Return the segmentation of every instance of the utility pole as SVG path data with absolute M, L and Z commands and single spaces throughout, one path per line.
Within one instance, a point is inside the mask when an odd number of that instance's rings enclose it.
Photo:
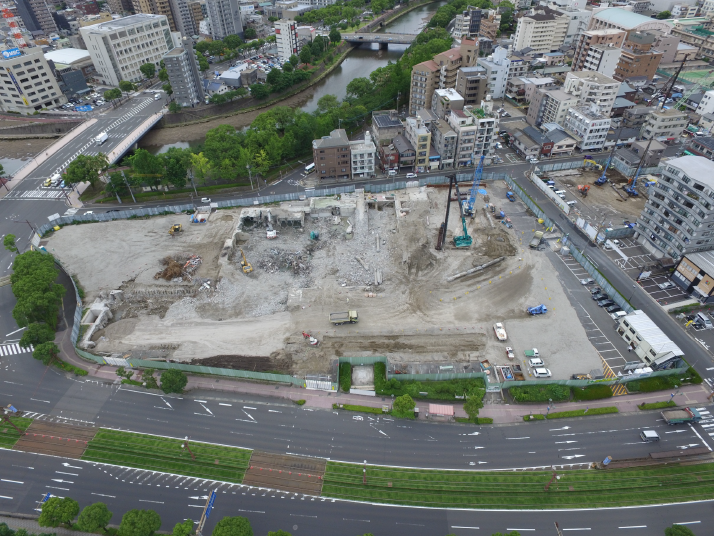
M 128 189 L 134 203 L 136 204 L 136 200 L 134 196 L 130 186 L 125 175 L 124 171 L 122 169 L 121 174 L 126 185 Z
M 544 489 L 544 491 L 548 491 L 549 488 L 552 483 L 560 479 L 560 476 L 558 476 L 554 466 L 552 466 L 553 475 L 551 479 L 546 485 Z
M 554 522 L 555 528 L 557 532 L 558 536 L 563 536 L 563 533 L 559 527 L 559 524 L 556 522 Z
M 365 486 L 367 482 L 366 479 L 366 465 L 367 461 L 365 460 L 364 459 L 363 476 L 363 483 Z
M 251 167 L 248 163 L 248 165 L 246 165 L 247 171 L 248 169 L 250 183 L 251 185 L 251 190 L 253 190 L 252 175 L 251 171 Z

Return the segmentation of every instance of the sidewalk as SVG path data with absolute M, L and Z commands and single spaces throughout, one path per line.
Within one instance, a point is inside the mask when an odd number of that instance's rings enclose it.
M 40 527 L 35 519 L 31 519 L 19 517 L 12 517 L 0 516 L 0 523 L 5 523 L 10 528 L 14 530 L 21 529 L 25 529 L 31 534 L 54 534 L 57 536 L 96 536 L 96 534 L 76 531 L 61 527 Z

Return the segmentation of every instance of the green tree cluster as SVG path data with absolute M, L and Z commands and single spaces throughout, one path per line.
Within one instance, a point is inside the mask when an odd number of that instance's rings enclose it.
M 124 92 L 127 93 L 134 91 L 136 87 L 132 82 L 124 80 L 123 80 L 119 82 L 119 89 Z
M 4 247 L 8 250 L 8 251 L 17 253 L 19 251 L 18 250 L 15 243 L 16 241 L 16 236 L 12 234 L 8 234 L 4 237 L 3 242 Z
M 70 164 L 67 169 L 63 178 L 66 184 L 73 185 L 88 181 L 93 188 L 99 180 L 100 175 L 106 171 L 109 165 L 106 155 L 103 152 L 96 155 L 78 155 Z
M 255 29 L 251 27 L 245 28 L 243 36 L 247 39 L 254 39 L 257 37 L 257 33 Z
M 669 19 L 671 16 L 671 12 L 669 11 L 661 11 L 663 12 L 659 12 L 656 16 L 657 19 L 662 20 Z
M 147 79 L 150 79 L 154 77 L 156 73 L 156 67 L 154 63 L 144 63 L 138 68 Z
M 248 94 L 248 90 L 242 86 L 238 88 L 221 94 L 215 94 L 210 98 L 210 102 L 216 104 L 220 104 L 232 101 L 233 99 L 245 96 Z
M 57 527 L 64 525 L 69 528 L 72 524 L 72 522 L 79 512 L 79 504 L 74 500 L 70 498 L 52 497 L 42 504 L 41 513 L 37 521 L 40 526 L 45 527 Z
M 432 28 L 437 27 L 445 28 L 455 17 L 458 14 L 465 10 L 468 6 L 472 6 L 483 9 L 489 9 L 493 7 L 492 3 L 488 0 L 452 0 L 452 1 L 438 8 L 436 12 L 429 22 L 428 26 Z
M 32 534 L 28 533 L 26 529 L 21 528 L 16 530 L 10 529 L 6 523 L 0 523 L 0 536 L 57 536 L 54 534 L 46 533 Z
M 104 92 L 103 96 L 105 100 L 115 100 L 121 98 L 122 94 L 122 91 L 118 88 L 114 88 Z
M 310 24 L 321 22 L 323 26 L 333 27 L 340 24 L 344 19 L 344 30 L 349 26 L 356 25 L 359 21 L 359 17 L 363 11 L 365 4 L 365 0 L 352 0 L 345 2 L 336 2 L 335 4 L 311 11 L 295 17 L 296 22 Z M 375 13 L 379 12 L 375 9 L 375 0 L 372 0 L 372 9 Z M 388 0 L 393 8 L 395 0 Z M 384 0 L 376 0 L 378 2 L 387 2 Z
M 161 388 L 164 393 L 182 393 L 187 384 L 188 380 L 187 375 L 179 370 L 172 369 L 162 372 L 160 380 L 161 380 Z

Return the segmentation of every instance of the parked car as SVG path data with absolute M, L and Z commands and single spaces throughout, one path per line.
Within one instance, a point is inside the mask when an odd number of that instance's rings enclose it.
M 541 358 L 537 357 L 533 358 L 529 359 L 528 364 L 529 362 L 529 367 L 534 368 L 541 368 L 545 365 Z
M 673 282 L 669 281 L 656 285 L 661 289 L 664 290 L 674 287 L 675 285 Z
M 206 197 L 203 197 L 201 200 L 202 203 L 206 203 L 210 204 L 211 203 L 211 199 Z
M 592 295 L 598 294 L 602 292 L 602 290 L 601 288 L 596 286 L 596 287 L 591 288 L 590 291 Z
M 604 308 L 609 307 L 616 304 L 615 303 L 615 302 L 609 299 L 605 299 L 607 300 L 602 300 L 597 302 L 598 306 Z
M 545 368 L 538 368 L 533 370 L 533 375 L 538 378 L 542 378 L 551 377 L 552 375 L 550 370 Z
M 622 310 L 619 305 L 612 305 L 614 306 L 607 307 L 606 310 L 610 314 L 618 312 Z
M 587 278 L 585 279 L 581 279 L 580 282 L 583 285 L 589 285 L 594 284 L 595 280 L 591 278 Z
M 606 293 L 602 293 L 601 291 L 601 293 L 593 295 L 592 298 L 593 300 L 598 301 L 605 299 L 609 299 L 609 297 Z

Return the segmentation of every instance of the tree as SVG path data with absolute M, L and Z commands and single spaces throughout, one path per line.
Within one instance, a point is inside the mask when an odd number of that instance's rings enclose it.
M 299 56 L 300 61 L 305 64 L 309 64 L 310 63 L 312 58 L 312 54 L 311 50 L 309 46 L 304 46 L 301 50 Z
M 121 90 L 117 88 L 113 88 L 104 92 L 103 97 L 107 100 L 114 100 L 120 98 L 121 98 L 122 94 Z
M 187 174 L 190 163 L 190 159 L 192 152 L 188 149 L 184 149 L 173 147 L 161 155 L 163 161 L 164 171 L 164 177 L 167 182 L 178 188 L 185 186 L 187 178 Z
M 266 98 L 270 95 L 270 90 L 268 86 L 261 84 L 256 83 L 251 85 L 250 88 L 251 95 L 256 99 L 261 100 Z
M 206 59 L 203 55 L 198 55 L 198 59 L 199 67 L 200 71 L 204 72 L 208 70 L 210 67 L 210 65 Z
M 173 529 L 172 536 L 190 536 L 193 529 L 194 522 L 190 519 L 186 519 L 183 523 L 177 523 Z
M 66 183 L 73 184 L 78 184 L 84 182 L 89 182 L 93 187 L 99 179 L 99 175 L 105 171 L 109 166 L 107 158 L 104 153 L 99 153 L 93 156 L 83 155 L 78 155 L 70 164 L 67 168 L 64 179 Z
M 289 73 L 293 71 L 294 69 L 293 65 L 289 62 L 287 62 L 283 64 L 282 69 L 285 72 Z
M 58 527 L 61 523 L 70 528 L 72 520 L 76 517 L 79 512 L 79 506 L 78 502 L 70 498 L 52 497 L 42 504 L 41 513 L 37 521 L 40 526 L 45 527 Z
M 24 348 L 31 346 L 35 346 L 48 342 L 53 341 L 55 333 L 53 328 L 47 324 L 34 322 L 30 324 L 24 332 L 19 342 L 19 345 Z
M 17 253 L 19 251 L 18 250 L 15 244 L 16 238 L 16 236 L 12 234 L 9 234 L 4 237 L 3 242 L 5 248 L 9 251 Z
M 161 389 L 166 393 L 182 393 L 188 381 L 187 375 L 180 370 L 173 369 L 164 371 L 161 375 Z
M 340 103 L 336 96 L 328 94 L 320 98 L 317 103 L 317 108 L 320 114 L 325 114 L 339 108 Z
M 161 526 L 161 518 L 154 510 L 145 510 L 133 509 L 124 514 L 118 532 L 119 536 L 152 536 Z
M 54 360 L 57 359 L 60 350 L 54 342 L 46 342 L 36 346 L 33 352 L 33 358 L 37 359 L 43 362 L 43 364 L 48 365 Z
M 129 81 L 123 80 L 119 82 L 119 89 L 124 92 L 128 93 L 135 90 L 135 85 Z
M 160 178 L 164 175 L 164 167 L 162 163 L 161 157 L 152 154 L 144 149 L 137 149 L 132 157 L 127 158 L 135 174 L 139 175 L 143 175 L 140 182 L 149 184 L 153 186 L 158 186 L 161 182 Z
M 167 83 L 166 83 L 162 85 L 162 89 L 168 94 L 166 95 L 172 95 L 173 92 L 171 84 Z
M 671 16 L 671 12 L 669 11 L 662 11 L 656 15 L 656 18 L 660 20 L 669 19 Z
M 469 396 L 467 400 L 463 405 L 464 409 L 470 418 L 474 419 L 478 417 L 479 411 L 483 406 L 482 398 L 479 396 Z
M 670 527 L 665 528 L 665 536 L 695 536 L 694 532 L 686 526 L 674 524 Z
M 268 532 L 268 536 L 292 536 L 291 533 L 286 532 L 288 531 L 281 530 L 277 530 L 279 531 L 270 531 Z
M 83 509 L 77 521 L 78 528 L 82 531 L 87 532 L 95 532 L 101 529 L 106 531 L 106 527 L 113 515 L 109 510 L 105 504 L 101 502 L 98 502 L 87 506 Z
M 396 397 L 393 403 L 393 408 L 395 412 L 401 414 L 405 414 L 413 410 L 415 406 L 415 403 L 411 396 L 407 394 L 406 394 Z
M 238 517 L 225 517 L 218 522 L 212 532 L 212 536 L 253 536 L 253 532 L 249 520 L 244 517 L 236 516 Z
M 245 28 L 244 33 L 244 37 L 247 39 L 254 39 L 257 37 L 257 33 L 255 29 L 250 27 L 249 28 Z
M 222 40 L 226 48 L 233 49 L 237 49 L 244 42 L 238 35 L 232 34 L 227 36 Z
M 148 79 L 150 79 L 154 77 L 156 73 L 156 68 L 155 64 L 151 63 L 144 63 L 139 68 L 142 73 Z
M 202 182 L 206 180 L 210 171 L 211 167 L 209 160 L 205 157 L 203 152 L 196 154 L 191 154 L 190 159 L 190 166 L 193 176 L 197 179 Z
M 341 34 L 337 28 L 333 28 L 329 33 L 329 38 L 332 43 L 337 43 L 341 41 Z
M 292 54 L 289 58 L 288 60 L 290 64 L 294 67 L 297 67 L 299 64 L 299 58 L 294 54 Z
M 167 71 L 164 67 L 159 71 L 158 76 L 159 80 L 163 82 L 168 82 L 169 78 Z M 199 58 L 199 64 L 200 62 L 200 58 L 204 56 L 200 55 Z M 204 60 L 205 62 L 205 57 Z
M 181 105 L 174 101 L 172 101 L 169 105 L 169 111 L 172 113 L 176 113 L 182 109 Z

